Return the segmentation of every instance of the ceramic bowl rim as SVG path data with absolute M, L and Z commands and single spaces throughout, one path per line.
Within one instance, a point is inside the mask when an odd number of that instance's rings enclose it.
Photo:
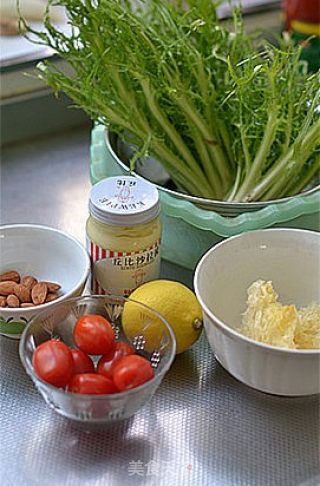
M 244 342 L 262 349 L 282 354 L 291 354 L 297 356 L 301 355 L 320 356 L 320 349 L 293 349 L 283 348 L 256 341 L 240 333 L 227 324 L 217 316 L 215 314 L 207 305 L 202 298 L 199 287 L 200 272 L 202 272 L 206 259 L 218 248 L 229 243 L 229 242 L 237 239 L 241 239 L 244 235 L 263 233 L 276 233 L 285 232 L 303 234 L 311 233 L 313 235 L 317 235 L 320 239 L 320 234 L 315 231 L 301 229 L 287 228 L 270 228 L 268 229 L 264 229 L 251 231 L 236 235 L 222 241 L 212 247 L 202 256 L 197 265 L 193 279 L 195 291 L 197 297 L 203 310 L 210 317 L 210 325 L 215 325 L 221 330 L 235 338 L 235 340 Z
M 84 287 L 90 272 L 90 267 L 91 267 L 89 255 L 83 245 L 75 238 L 62 230 L 44 225 L 36 224 L 25 224 L 16 224 L 0 225 L 0 231 L 9 229 L 9 230 L 17 228 L 30 228 L 43 230 L 59 234 L 68 240 L 72 241 L 81 251 L 83 260 L 85 260 L 85 269 L 77 283 L 67 293 L 62 295 L 53 301 L 29 308 L 9 308 L 5 307 L 0 309 L 5 313 L 9 313 L 13 316 L 23 313 L 26 317 L 42 311 L 52 306 L 64 301 L 72 296 L 74 292 L 83 286 Z

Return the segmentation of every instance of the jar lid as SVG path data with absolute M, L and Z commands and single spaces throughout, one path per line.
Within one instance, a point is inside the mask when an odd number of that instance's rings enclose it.
M 120 176 L 116 177 L 111 177 L 103 180 L 93 186 L 90 193 L 89 206 L 90 214 L 96 219 L 107 224 L 123 226 L 129 226 L 146 223 L 158 216 L 160 209 L 159 195 L 155 186 L 141 179 L 131 176 Z

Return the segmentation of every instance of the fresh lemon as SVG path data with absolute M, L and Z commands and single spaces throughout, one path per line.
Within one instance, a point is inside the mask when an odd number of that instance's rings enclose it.
M 144 284 L 137 288 L 130 296 L 131 299 L 144 304 L 160 313 L 167 321 L 170 325 L 175 335 L 177 347 L 176 352 L 181 353 L 194 344 L 200 336 L 202 328 L 202 312 L 201 307 L 194 293 L 184 285 L 176 281 L 162 280 L 155 280 Z M 162 321 L 147 310 L 137 305 L 133 302 L 127 302 L 124 307 L 122 318 L 123 329 L 127 336 L 131 338 L 143 334 L 147 345 L 144 349 L 155 347 L 163 334 L 165 330 Z

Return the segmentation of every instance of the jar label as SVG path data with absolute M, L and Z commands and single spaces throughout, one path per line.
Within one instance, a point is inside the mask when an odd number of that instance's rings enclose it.
M 158 240 L 150 247 L 146 249 L 133 252 L 121 252 L 105 249 L 99 246 L 89 239 L 87 241 L 87 248 L 91 258 L 92 269 L 91 284 L 91 290 L 93 294 L 102 295 L 109 293 L 118 295 L 127 296 L 136 288 L 145 282 L 159 278 L 160 272 L 160 240 Z

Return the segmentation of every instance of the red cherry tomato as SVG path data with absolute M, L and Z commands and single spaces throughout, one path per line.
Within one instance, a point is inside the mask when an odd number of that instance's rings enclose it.
M 36 374 L 45 381 L 57 387 L 64 387 L 69 381 L 73 373 L 73 360 L 71 350 L 67 345 L 60 341 L 55 339 L 52 339 L 39 345 L 34 352 L 32 361 Z
M 84 353 L 84 352 L 79 349 L 71 349 L 74 367 L 73 365 L 73 372 L 74 374 L 85 373 L 94 373 L 94 365 L 90 357 Z
M 154 372 L 152 367 L 149 361 L 141 356 L 135 355 L 130 355 L 122 358 L 116 365 L 113 370 L 113 380 L 117 388 L 121 391 L 128 390 L 136 387 L 144 383 L 149 380 L 154 376 Z
M 106 319 L 99 315 L 84 315 L 77 321 L 73 331 L 73 335 L 76 345 L 83 351 L 88 354 L 98 355 L 108 353 L 115 345 L 114 336 L 114 332 L 110 324 Z
M 113 370 L 116 364 L 119 360 L 125 356 L 135 354 L 135 350 L 128 344 L 124 342 L 117 342 L 114 349 L 113 349 L 108 353 L 100 358 L 97 368 L 97 372 L 102 375 L 106 376 L 108 378 L 112 379 Z
M 117 393 L 118 391 L 115 385 L 112 381 L 105 377 L 101 375 L 93 373 L 83 373 L 81 374 L 77 374 L 72 377 L 68 385 L 68 391 L 75 393 L 86 394 L 106 394 Z

